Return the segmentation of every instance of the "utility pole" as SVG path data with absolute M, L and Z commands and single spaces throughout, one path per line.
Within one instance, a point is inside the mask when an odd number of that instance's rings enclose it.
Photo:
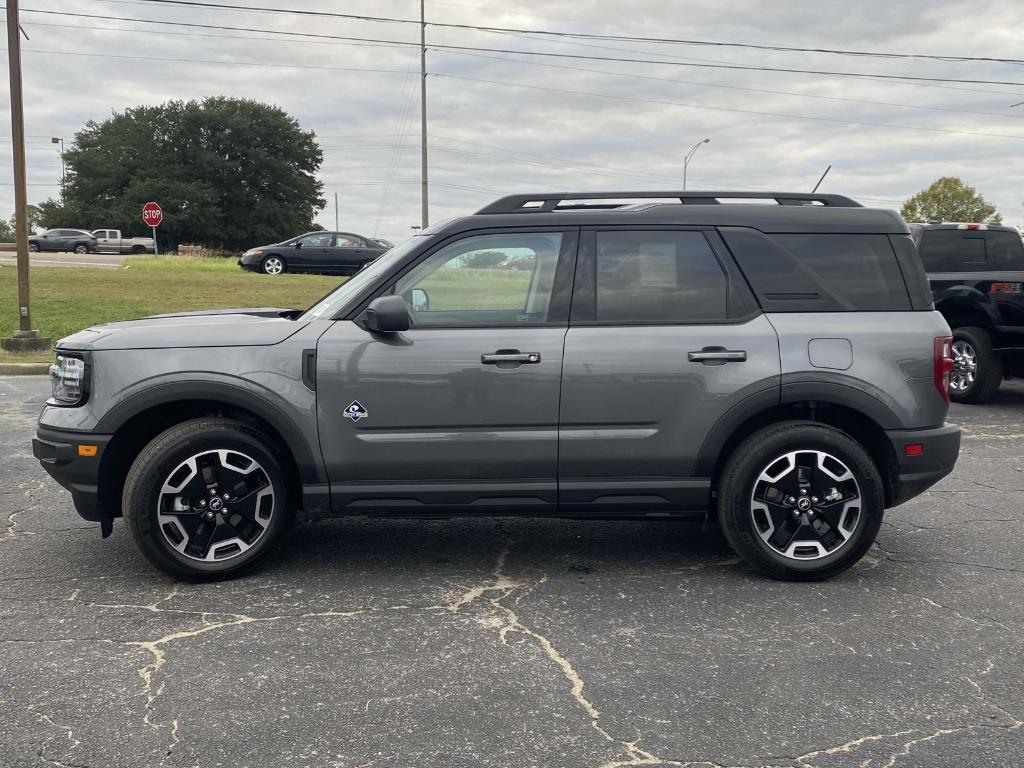
M 32 328 L 30 308 L 26 162 L 20 46 L 20 33 L 18 0 L 7 0 L 6 7 L 13 149 L 16 233 L 16 258 L 18 278 L 19 316 L 19 330 L 12 333 L 12 338 L 0 340 L 0 348 L 9 351 L 34 351 L 49 350 L 51 340 L 40 338 L 37 331 Z
M 335 211 L 335 217 L 336 221 L 335 232 L 339 231 L 340 227 L 339 221 L 339 214 L 338 193 L 336 192 L 334 193 Z
M 421 22 L 421 43 L 420 47 L 421 69 L 421 225 L 424 230 L 429 226 L 429 192 L 428 169 L 427 122 L 427 81 L 426 58 L 426 41 L 425 0 L 420 0 Z

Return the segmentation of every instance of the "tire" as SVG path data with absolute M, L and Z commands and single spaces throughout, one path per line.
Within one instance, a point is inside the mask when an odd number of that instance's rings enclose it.
M 89 253 L 89 249 L 87 245 L 81 243 L 74 246 L 73 251 L 76 254 L 83 255 Z
M 235 577 L 256 566 L 278 547 L 294 513 L 292 494 L 274 440 L 259 430 L 240 421 L 222 418 L 202 418 L 184 422 L 159 434 L 136 458 L 127 476 L 122 501 L 122 510 L 134 545 L 152 565 L 171 576 L 192 581 L 208 581 Z
M 40 251 L 40 249 L 37 243 L 31 242 L 29 245 L 29 251 L 34 253 Z
M 131 253 L 137 255 L 144 254 L 146 250 L 142 245 L 136 245 L 131 248 Z
M 884 515 L 884 492 L 880 473 L 865 449 L 848 435 L 832 427 L 809 421 L 788 421 L 771 425 L 746 438 L 728 458 L 718 479 L 718 515 L 723 534 L 734 551 L 762 573 L 772 578 L 803 581 L 826 579 L 844 571 L 859 561 L 875 540 Z M 808 478 L 801 489 L 800 477 Z M 826 502 L 836 492 L 840 497 Z M 767 502 L 774 497 L 779 503 Z
M 953 332 L 953 345 L 954 367 L 950 380 L 950 399 L 958 403 L 980 403 L 990 400 L 997 392 L 1002 382 L 1004 375 L 1002 360 L 993 347 L 989 333 L 983 327 L 957 327 Z
M 271 254 L 265 257 L 261 263 L 261 270 L 264 274 L 275 275 L 284 274 L 287 270 L 287 265 L 283 257 Z

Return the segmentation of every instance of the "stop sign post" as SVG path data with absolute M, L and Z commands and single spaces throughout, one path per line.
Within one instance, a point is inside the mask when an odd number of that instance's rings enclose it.
M 158 256 L 158 250 L 156 237 L 157 227 L 162 223 L 163 215 L 162 210 L 159 204 L 155 202 L 147 202 L 142 209 L 142 216 L 145 223 L 151 227 L 154 244 L 154 254 Z

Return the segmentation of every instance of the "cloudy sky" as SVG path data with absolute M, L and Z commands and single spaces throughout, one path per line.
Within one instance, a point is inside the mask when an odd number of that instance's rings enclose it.
M 679 188 L 684 154 L 696 141 L 710 137 L 690 165 L 689 188 L 809 190 L 829 163 L 833 167 L 821 190 L 849 194 L 870 205 L 898 208 L 905 198 L 943 174 L 961 176 L 995 204 L 1009 223 L 1024 224 L 1024 103 L 1024 68 L 1021 64 L 854 56 L 738 47 L 527 35 L 429 26 L 427 44 L 488 50 L 431 49 L 428 54 L 432 222 L 472 211 L 494 198 L 513 191 Z M 190 8 L 136 0 L 22 0 L 26 127 L 29 138 L 29 199 L 37 202 L 59 193 L 60 159 L 49 137 L 71 140 L 86 120 L 98 120 L 136 104 L 225 94 L 274 102 L 318 134 L 326 155 L 321 174 L 330 203 L 318 220 L 334 227 L 333 193 L 340 194 L 341 228 L 401 241 L 419 221 L 419 59 L 417 26 L 264 12 Z M 426 0 L 428 22 L 771 46 L 1019 59 L 1024 7 L 1022 2 L 944 2 L 933 0 L 824 0 L 768 3 L 751 0 L 520 0 Z M 418 0 L 222 0 L 228 4 L 324 11 L 405 19 L 419 18 Z M 0 216 L 13 212 L 9 101 L 6 76 L 2 82 Z M 727 65 L 986 82 L 933 82 L 731 69 Z M 213 28 L 153 25 L 126 18 L 208 25 Z M 326 35 L 385 41 L 371 44 L 330 39 Z M 645 63 L 601 59 L 644 59 Z

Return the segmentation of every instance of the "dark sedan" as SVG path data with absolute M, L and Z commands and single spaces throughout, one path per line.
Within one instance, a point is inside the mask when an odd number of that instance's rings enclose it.
M 338 275 L 351 275 L 388 250 L 373 240 L 356 234 L 340 232 L 311 232 L 277 244 L 259 247 L 245 252 L 237 263 L 244 269 L 274 275 L 290 272 L 309 272 Z
M 66 252 L 72 252 L 82 254 L 91 253 L 97 251 L 97 237 L 92 233 L 84 230 L 72 229 L 52 229 L 29 237 L 29 250 L 33 252 L 45 251 Z

